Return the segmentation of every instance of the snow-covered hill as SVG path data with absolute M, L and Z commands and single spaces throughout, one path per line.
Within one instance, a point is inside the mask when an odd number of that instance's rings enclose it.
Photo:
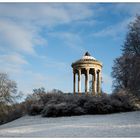
M 40 116 L 25 116 L 14 121 L 0 126 L 0 137 L 140 137 L 140 111 L 136 111 L 138 112 L 131 112 L 114 114 L 106 115 L 91 115 L 77 116 L 69 117 L 49 118 L 43 118 Z

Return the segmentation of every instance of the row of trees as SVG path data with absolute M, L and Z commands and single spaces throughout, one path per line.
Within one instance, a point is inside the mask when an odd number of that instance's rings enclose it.
M 117 92 L 121 90 L 125 90 L 126 91 L 130 94 L 132 94 L 139 98 L 140 96 L 140 15 L 137 15 L 135 20 L 129 24 L 128 28 L 128 32 L 126 36 L 126 38 L 122 47 L 122 55 L 114 60 L 114 65 L 112 69 L 112 75 L 114 79 L 113 88 L 114 86 L 114 91 Z

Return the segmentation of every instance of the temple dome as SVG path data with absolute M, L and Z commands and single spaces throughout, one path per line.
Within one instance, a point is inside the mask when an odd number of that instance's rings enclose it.
M 100 65 L 102 68 L 102 63 L 100 62 L 89 54 L 87 51 L 82 58 L 74 62 L 73 62 L 71 66 L 73 67 L 77 66 L 76 67 L 78 66 L 78 68 L 81 64 L 81 66 L 84 65 L 88 64 L 91 65 Z
M 86 52 L 84 56 L 82 58 L 84 61 L 85 59 L 92 60 L 97 60 L 88 53 L 90 52 Z

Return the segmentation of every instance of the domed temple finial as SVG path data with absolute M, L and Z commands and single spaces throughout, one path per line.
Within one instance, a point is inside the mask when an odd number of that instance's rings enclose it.
M 88 51 L 87 51 L 84 56 L 91 56 Z

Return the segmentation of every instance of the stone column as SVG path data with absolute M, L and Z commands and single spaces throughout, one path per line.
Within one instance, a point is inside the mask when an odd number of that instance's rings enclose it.
M 99 71 L 98 74 L 98 79 L 99 77 L 98 82 L 98 95 L 101 95 L 101 71 Z
M 89 90 L 89 69 L 86 69 L 86 73 L 85 82 L 85 92 L 88 96 Z
M 85 93 L 87 93 L 87 81 L 86 83 L 87 79 L 87 74 L 85 72 Z
M 92 94 L 95 95 L 95 90 L 94 83 L 95 79 L 94 81 L 95 77 L 93 72 L 92 77 Z
M 97 95 L 99 92 L 99 71 L 97 71 Z
M 76 94 L 76 74 L 73 70 L 73 92 L 75 96 Z
M 78 94 L 81 95 L 81 69 L 79 69 L 78 72 Z
M 93 87 L 94 91 L 94 95 L 96 95 L 97 90 L 96 86 L 97 88 L 97 73 L 95 68 L 94 71 L 94 89 Z
M 101 80 L 100 75 L 101 75 L 99 70 L 98 69 L 97 76 L 97 92 L 99 96 L 101 91 L 100 90 L 101 81 L 100 78 Z

